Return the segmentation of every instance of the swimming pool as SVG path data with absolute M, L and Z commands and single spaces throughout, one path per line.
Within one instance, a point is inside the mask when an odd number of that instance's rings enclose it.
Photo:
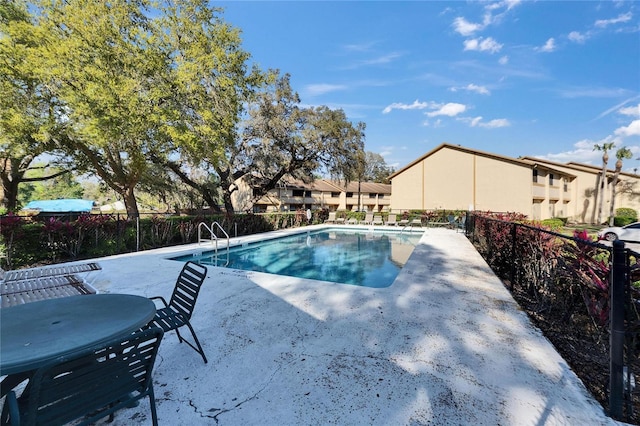
M 171 258 L 180 261 L 192 261 L 203 264 L 252 271 L 264 272 L 274 274 L 378 288 L 383 288 L 391 285 L 421 238 L 421 234 L 349 229 L 337 229 L 331 228 L 311 232 L 301 233 L 279 238 L 247 244 L 231 248 L 228 253 L 226 249 L 218 250 L 218 254 L 212 251 Z

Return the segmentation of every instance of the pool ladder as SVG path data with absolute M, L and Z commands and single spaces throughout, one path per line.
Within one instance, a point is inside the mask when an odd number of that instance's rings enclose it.
M 199 223 L 198 228 L 198 244 L 205 242 L 215 242 L 215 249 L 214 251 L 217 264 L 218 248 L 218 242 L 219 238 L 214 231 L 218 228 L 226 238 L 227 242 L 227 265 L 229 262 L 230 238 L 226 231 L 223 229 L 219 223 L 214 221 L 210 227 L 204 222 Z M 211 234 L 209 239 L 202 237 L 202 232 L 203 228 Z

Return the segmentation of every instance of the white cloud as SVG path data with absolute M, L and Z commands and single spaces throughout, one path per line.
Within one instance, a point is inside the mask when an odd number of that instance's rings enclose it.
M 507 127 L 512 124 L 506 119 L 494 119 L 484 123 L 482 116 L 478 116 L 470 119 L 470 117 L 460 118 L 461 121 L 467 122 L 470 127 L 495 128 Z
M 442 116 L 446 116 L 453 117 L 465 111 L 466 111 L 467 106 L 462 104 L 456 103 L 448 103 L 441 106 L 436 110 L 425 114 L 429 117 Z
M 506 65 L 509 61 L 509 57 L 505 55 L 500 58 L 498 62 L 502 65 Z
M 585 139 L 574 144 L 575 149 L 555 154 L 551 153 L 544 155 L 536 155 L 535 157 L 562 163 L 571 162 L 575 162 L 589 164 L 596 164 L 600 161 L 601 162 L 602 153 L 593 150 L 594 146 L 597 142 Z
M 469 124 L 471 127 L 475 127 L 478 126 L 483 118 L 482 116 L 478 116 L 478 117 L 473 118 L 469 120 Z
M 450 89 L 451 91 L 455 92 L 459 90 L 465 90 L 470 92 L 474 92 L 480 94 L 489 95 L 490 91 L 484 86 L 479 86 L 471 83 L 466 86 L 457 88 L 458 87 L 454 87 Z
M 640 104 L 637 104 L 639 105 L 629 107 L 621 108 L 618 111 L 619 114 L 630 116 L 640 117 Z
M 583 43 L 587 40 L 588 36 L 577 31 L 573 31 L 569 33 L 568 38 L 570 41 L 582 44 Z
M 552 52 L 556 50 L 556 47 L 554 38 L 549 38 L 546 43 L 542 46 L 537 48 L 536 50 L 542 52 Z
M 490 91 L 484 86 L 480 86 L 473 84 L 469 84 L 466 88 L 467 90 L 475 92 L 480 94 L 489 95 L 490 93 Z
M 600 28 L 604 28 L 610 25 L 627 22 L 631 20 L 633 16 L 631 12 L 629 12 L 625 14 L 621 14 L 616 18 L 614 18 L 606 20 L 598 20 L 595 22 L 595 26 Z
M 623 137 L 636 136 L 640 136 L 640 120 L 633 120 L 628 126 L 619 128 L 614 131 L 614 134 Z
M 499 1 L 487 4 L 485 7 L 486 12 L 484 16 L 483 22 L 485 26 L 493 24 L 499 23 L 506 14 L 510 10 L 522 2 L 519 0 L 506 0 L 502 1 Z M 505 9 L 503 12 L 493 15 L 494 12 L 501 9 Z
M 469 22 L 463 17 L 456 17 L 452 25 L 455 31 L 464 36 L 468 36 L 474 33 L 483 29 L 483 25 Z
M 500 51 L 502 49 L 503 45 L 499 43 L 489 36 L 488 38 L 484 38 L 470 39 L 464 41 L 464 50 L 479 51 L 487 51 L 491 53 L 495 53 Z
M 313 84 L 307 85 L 304 89 L 305 93 L 311 96 L 315 96 L 337 91 L 346 90 L 348 87 L 344 85 L 324 84 Z
M 479 125 L 480 127 L 491 128 L 496 128 L 507 127 L 511 125 L 511 123 L 506 119 L 493 119 L 486 123 L 480 123 Z
M 420 102 L 416 100 L 411 104 L 397 103 L 393 103 L 384 108 L 382 112 L 386 114 L 390 112 L 394 109 L 406 110 L 421 109 L 427 108 L 430 104 L 427 102 Z

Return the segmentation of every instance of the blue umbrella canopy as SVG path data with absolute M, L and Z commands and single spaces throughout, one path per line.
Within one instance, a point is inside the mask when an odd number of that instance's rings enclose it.
M 95 201 L 78 199 L 57 199 L 55 200 L 41 200 L 29 202 L 24 208 L 24 210 L 38 210 L 41 212 L 91 212 L 94 202 Z

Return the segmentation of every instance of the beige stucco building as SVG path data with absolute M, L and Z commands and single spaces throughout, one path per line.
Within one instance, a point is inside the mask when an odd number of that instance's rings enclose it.
M 346 186 L 342 183 L 321 179 L 308 184 L 300 181 L 283 179 L 277 188 L 271 190 L 264 196 L 256 200 L 251 187 L 243 180 L 239 179 L 236 183 L 239 189 L 232 194 L 232 201 L 236 211 L 268 212 L 273 211 L 294 211 L 298 209 L 326 209 L 330 211 L 344 210 L 355 211 L 372 211 L 377 212 L 389 209 L 391 201 L 391 185 L 368 182 L 349 182 Z
M 596 189 L 600 169 L 594 166 L 574 163 L 562 164 L 530 157 L 514 158 L 449 144 L 443 144 L 391 175 L 392 198 L 391 209 L 397 211 L 416 209 L 431 209 L 472 210 L 503 212 L 520 212 L 535 220 L 540 220 L 553 217 L 566 217 L 579 222 L 593 222 L 597 216 Z M 629 207 L 640 211 L 640 198 L 637 193 L 639 176 L 622 172 L 617 186 L 616 207 Z M 602 221 L 606 221 L 609 215 L 613 171 L 609 170 L 605 186 Z

